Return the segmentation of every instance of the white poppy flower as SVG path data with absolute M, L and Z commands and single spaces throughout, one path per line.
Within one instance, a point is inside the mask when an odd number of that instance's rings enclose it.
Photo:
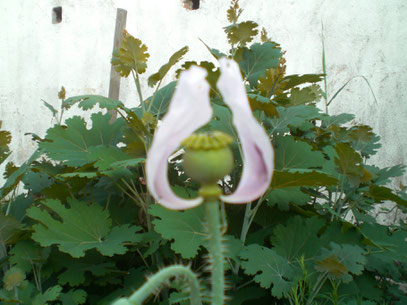
M 205 78 L 207 74 L 204 69 L 193 66 L 187 71 L 182 72 L 179 81 L 168 110 L 154 136 L 151 147 L 147 155 L 146 166 L 147 184 L 150 192 L 157 202 L 167 208 L 177 210 L 192 208 L 202 203 L 204 199 L 200 197 L 192 199 L 184 199 L 177 196 L 171 189 L 168 179 L 168 159 L 180 145 L 182 141 L 189 136 L 196 130 L 205 125 L 210 121 L 213 112 L 210 104 L 209 93 L 210 87 Z M 273 169 L 273 150 L 266 132 L 259 124 L 253 115 L 248 101 L 242 77 L 237 63 L 229 59 L 223 58 L 219 60 L 221 73 L 217 86 L 223 97 L 225 103 L 231 109 L 233 116 L 233 123 L 239 137 L 243 155 L 243 169 L 240 181 L 234 193 L 230 195 L 220 196 L 223 201 L 229 203 L 247 203 L 260 197 L 267 189 L 271 180 Z

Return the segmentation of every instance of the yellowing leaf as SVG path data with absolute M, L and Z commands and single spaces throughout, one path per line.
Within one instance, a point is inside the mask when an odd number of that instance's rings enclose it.
M 366 258 L 364 254 L 365 251 L 360 247 L 355 245 L 343 244 L 337 244 L 331 241 L 330 245 L 330 249 L 322 248 L 320 257 L 317 262 L 316 269 L 321 272 L 330 272 L 330 276 L 338 278 L 345 282 L 349 282 L 353 277 L 347 273 L 358 275 L 362 274 L 363 269 L 366 262 Z
M 6 165 L 5 171 L 3 175 L 4 178 L 7 179 L 16 171 L 19 169 L 13 162 L 8 162 Z
M 290 75 L 285 77 L 284 79 L 285 85 L 285 89 L 290 89 L 299 85 L 307 83 L 317 83 L 321 81 L 325 75 L 321 74 L 304 74 L 302 75 Z
M 58 98 L 62 100 L 62 101 L 65 100 L 66 96 L 66 89 L 62 86 L 60 91 L 58 93 Z
M 374 135 L 374 134 L 371 127 L 366 125 L 358 125 L 360 126 L 355 126 L 350 129 L 349 132 L 349 137 L 352 141 L 369 142 L 372 138 Z
M 278 94 L 282 93 L 281 86 L 282 88 L 281 82 L 283 79 L 285 71 L 278 67 L 273 67 L 266 70 L 265 75 L 259 77 L 259 82 L 258 89 L 268 96 L 270 96 L 274 94 Z
M 152 125 L 156 123 L 156 122 L 152 113 L 151 112 L 147 112 L 143 115 L 142 119 L 141 119 L 144 125 Z
M 120 46 L 119 50 L 113 53 L 112 63 L 115 67 L 115 70 L 125 77 L 129 75 L 132 70 L 140 74 L 145 73 L 147 65 L 147 61 L 150 55 L 147 52 L 147 48 L 140 40 L 135 38 L 131 35 L 127 33 L 124 38 Z
M 369 182 L 372 178 L 373 177 L 371 173 L 364 168 L 363 169 L 363 176 L 361 180 L 364 184 L 365 183 Z
M 379 202 L 383 201 L 384 200 L 389 200 L 394 202 L 402 206 L 407 207 L 407 200 L 405 200 L 400 197 L 392 192 L 392 190 L 386 187 L 374 185 L 373 185 L 369 188 L 369 192 L 368 195 L 369 195 L 375 200 Z
M 254 37 L 258 34 L 258 29 L 257 31 L 258 24 L 254 22 L 250 21 L 246 21 L 238 24 L 235 24 L 225 27 L 225 31 L 227 35 L 228 40 L 231 45 L 235 45 L 239 44 L 240 46 L 244 46 L 248 43 L 252 41 Z
M 268 99 L 257 95 L 249 95 L 249 100 L 252 111 L 261 110 L 265 113 L 266 116 L 270 118 L 279 117 L 279 114 L 277 110 L 275 105 Z
M 128 128 L 124 130 L 124 139 L 123 141 L 126 145 L 125 152 L 129 155 L 136 158 L 145 156 L 146 151 L 145 150 L 144 136 L 147 134 L 147 130 L 143 121 L 139 118 L 135 112 L 129 111 L 126 119 L 126 123 Z
M 270 42 L 271 40 L 268 36 L 266 29 L 263 27 L 261 31 L 261 42 Z
M 135 134 L 142 136 L 144 136 L 146 133 L 147 135 L 147 130 L 145 126 L 142 121 L 143 120 L 140 120 L 136 113 L 132 111 L 129 111 L 126 119 L 127 125 L 133 130 Z
M 363 174 L 362 160 L 361 156 L 347 143 L 339 143 L 335 145 L 335 150 L 339 158 L 335 158 L 335 164 L 339 167 L 339 171 L 347 176 L 362 177 L 364 173 Z
M 348 271 L 344 264 L 341 263 L 336 256 L 330 256 L 316 262 L 316 269 L 321 272 L 327 272 L 331 277 L 340 278 L 344 275 L 347 274 Z
M 288 187 L 299 186 L 325 186 L 336 185 L 338 181 L 337 179 L 324 173 L 314 171 L 310 172 L 305 172 L 301 173 L 297 172 L 294 173 L 275 170 L 273 174 L 273 180 L 272 178 L 271 188 L 275 189 Z
M 25 279 L 25 275 L 24 272 L 19 269 L 20 268 L 13 267 L 5 273 L 3 280 L 4 282 L 4 288 L 9 291 L 10 291 L 20 286 Z
M 243 10 L 239 8 L 238 0 L 232 0 L 230 8 L 227 11 L 227 18 L 230 23 L 236 23 L 239 17 Z
M 124 132 L 124 137 L 123 142 L 127 145 L 124 149 L 126 153 L 127 154 L 132 157 L 137 158 L 144 157 L 146 154 L 145 146 L 144 142 L 134 131 L 130 129 L 126 129 Z
M 8 145 L 10 144 L 11 140 L 11 135 L 9 132 L 5 131 L 0 131 L 0 164 L 7 158 L 10 153 L 10 152 Z M 1 126 L 1 120 L 0 122 L 0 128 Z
M 371 127 L 366 125 L 360 125 L 358 126 L 354 126 L 349 129 L 347 136 L 351 142 L 352 147 L 356 150 L 361 152 L 361 156 L 368 157 L 371 155 L 375 154 L 377 149 L 381 147 L 381 144 L 377 142 L 381 139 L 373 132 Z
M 119 49 L 115 49 L 117 50 L 114 50 L 112 56 L 111 63 L 114 67 L 115 70 L 123 77 L 128 77 L 132 70 L 131 67 L 123 63 L 120 57 Z
M 308 104 L 316 102 L 320 99 L 321 95 L 321 92 L 318 85 L 313 85 L 312 86 L 303 88 L 302 89 L 296 88 L 291 89 L 291 94 L 289 98 L 289 104 L 290 106 L 294 106 Z

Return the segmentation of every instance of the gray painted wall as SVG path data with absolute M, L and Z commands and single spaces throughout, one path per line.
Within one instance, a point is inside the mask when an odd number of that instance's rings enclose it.
M 164 63 L 172 53 L 185 45 L 189 45 L 190 51 L 184 59 L 212 60 L 199 38 L 214 48 L 226 50 L 226 39 L 220 30 L 227 24 L 226 11 L 229 5 L 229 0 L 201 0 L 201 8 L 195 11 L 184 10 L 181 0 L 88 0 L 84 1 L 64 0 L 45 0 L 39 1 L 17 0 L 1 0 L 0 5 L 0 23 L 2 31 L 0 39 L 0 118 L 3 122 L 3 129 L 10 130 L 13 136 L 12 148 L 15 153 L 8 159 L 19 164 L 29 156 L 36 146 L 25 133 L 33 132 L 42 136 L 52 122 L 50 112 L 42 105 L 41 98 L 58 108 L 57 93 L 62 85 L 67 89 L 68 96 L 83 94 L 96 94 L 107 95 L 116 8 L 120 7 L 128 10 L 127 29 L 133 35 L 141 39 L 149 47 L 150 63 L 146 76 L 152 74 Z M 245 9 L 240 20 L 254 20 L 266 28 L 272 39 L 280 43 L 286 53 L 288 73 L 322 73 L 322 34 L 325 39 L 329 96 L 333 95 L 346 81 L 355 76 L 362 75 L 368 79 L 377 97 L 377 104 L 363 79 L 359 78 L 352 81 L 329 108 L 330 113 L 348 112 L 356 115 L 356 123 L 369 124 L 382 138 L 383 147 L 372 161 L 381 166 L 388 166 L 400 163 L 407 164 L 407 106 L 406 102 L 407 78 L 407 4 L 405 0 L 241 0 L 240 4 Z M 137 95 L 132 79 L 122 81 L 120 99 L 130 106 L 137 105 Z M 63 6 L 62 23 L 52 24 L 52 9 L 56 6 Z M 148 87 L 142 86 L 146 97 L 150 93 Z M 75 110 L 70 110 L 66 117 L 75 114 Z M 322 33 L 321 22 L 325 25 Z

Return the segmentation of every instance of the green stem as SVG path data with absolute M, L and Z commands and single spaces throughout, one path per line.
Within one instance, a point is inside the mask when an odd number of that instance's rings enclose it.
M 17 187 L 14 187 L 12 194 L 9 199 L 7 204 L 7 208 L 5 214 L 5 216 L 8 216 L 10 212 L 11 206 L 11 205 L 14 201 L 16 196 L 17 188 L 19 186 L 15 186 Z
M 252 210 L 251 209 L 251 202 L 246 204 L 245 212 L 242 227 L 241 232 L 240 239 L 244 245 L 247 235 L 250 225 L 250 218 Z M 238 274 L 240 266 L 239 262 L 236 262 L 234 268 L 233 267 L 233 272 L 236 276 Z
M 127 187 L 130 192 L 134 195 L 141 204 L 143 206 L 147 205 L 138 193 L 136 188 L 133 182 L 132 181 L 132 186 L 129 185 L 125 179 L 121 178 L 122 183 Z
M 113 303 L 112 305 L 141 305 L 152 294 L 157 292 L 157 291 L 165 282 L 174 277 L 181 276 L 185 278 L 189 284 L 190 289 L 191 305 L 201 305 L 200 294 L 200 288 L 199 281 L 196 274 L 188 267 L 181 265 L 176 265 L 167 267 L 158 272 L 148 279 L 146 283 L 136 291 L 135 291 L 131 297 L 127 298 L 122 298 Z
M 209 256 L 211 265 L 211 275 L 212 289 L 211 293 L 212 305 L 225 305 L 225 296 L 224 292 L 225 290 L 224 267 L 224 251 L 222 243 L 223 239 L 222 237 L 220 220 L 219 207 L 219 202 L 216 200 L 210 200 L 204 203 L 205 207 L 209 230 L 208 243 Z
M 58 121 L 58 117 L 57 120 L 58 125 L 61 125 L 62 124 L 62 120 L 64 112 L 65 107 L 63 106 L 64 104 L 64 99 L 62 102 L 61 111 L 60 117 L 59 119 L 59 123 Z
M 142 208 L 144 207 L 144 203 L 143 201 L 139 201 L 139 199 L 138 199 L 131 194 L 126 191 L 119 183 L 113 181 L 113 179 L 109 179 L 125 194 L 138 206 Z
M 244 217 L 243 222 L 240 239 L 244 244 L 245 242 L 250 225 L 251 213 L 252 212 L 251 207 L 252 203 L 250 202 L 246 204 L 245 214 Z
M 308 299 L 306 304 L 309 305 L 314 304 L 312 303 L 315 298 L 318 294 L 320 290 L 323 286 L 327 278 L 327 272 L 326 272 L 322 274 L 321 274 L 317 280 L 317 281 L 312 291 L 311 292 L 312 294 L 310 298 Z
M 251 202 L 246 205 L 245 213 L 244 217 L 243 222 L 240 239 L 244 245 L 246 240 L 248 232 L 253 221 L 259 208 L 268 194 L 268 192 L 267 192 L 259 199 L 256 205 L 252 210 L 251 208 L 252 204 Z M 239 271 L 240 265 L 237 261 L 233 269 L 234 274 L 237 275 Z
M 258 199 L 256 206 L 252 209 L 251 208 L 251 203 L 248 203 L 246 209 L 243 227 L 242 225 L 241 240 L 244 244 L 251 225 L 252 224 L 259 209 L 262 204 L 270 192 L 268 191 L 262 195 L 262 197 Z
M 136 72 L 135 74 L 133 70 L 132 71 L 133 79 L 134 79 L 136 86 L 140 101 L 142 108 L 144 114 L 146 112 L 146 108 L 142 95 L 141 87 L 140 83 L 139 74 Z
M 34 263 L 31 261 L 34 278 L 34 279 L 36 286 L 37 289 L 41 294 L 42 292 L 41 273 L 41 265 L 39 264 Z
M 158 84 L 155 90 L 151 100 L 147 106 L 148 106 L 147 108 L 147 112 L 151 111 L 151 108 L 153 104 L 156 97 L 156 95 L 161 85 L 162 81 L 162 79 L 161 79 Z M 159 117 L 159 113 L 158 112 L 157 117 Z

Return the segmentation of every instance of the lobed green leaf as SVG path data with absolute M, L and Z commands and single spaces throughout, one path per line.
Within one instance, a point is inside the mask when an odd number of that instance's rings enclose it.
M 278 66 L 279 60 L 281 56 L 281 51 L 275 43 L 269 42 L 263 43 L 256 43 L 250 46 L 250 48 L 240 48 L 236 54 L 236 58 L 244 75 L 245 79 L 247 79 L 252 87 L 256 87 L 259 77 L 265 75 L 267 69 Z
M 307 259 L 311 258 L 317 254 L 320 248 L 320 241 L 317 233 L 320 231 L 324 224 L 323 220 L 315 217 L 311 218 L 305 218 L 300 216 L 290 217 L 285 225 L 277 225 L 274 230 L 270 240 L 274 246 L 273 249 L 278 254 L 286 258 L 289 262 L 293 263 L 298 260 L 303 256 Z
M 203 217 L 204 213 L 202 206 L 192 209 L 184 211 L 178 211 L 168 210 L 156 204 L 150 207 L 149 211 L 151 215 L 158 217 L 157 219 L 153 220 L 154 230 L 160 234 L 163 238 L 171 241 L 171 248 L 177 253 L 181 254 L 183 258 L 192 258 L 196 256 L 200 247 L 204 245 L 207 234 L 204 229 L 203 225 L 204 219 Z
M 317 263 L 317 270 L 324 272 L 333 272 L 330 274 L 334 277 L 341 278 L 345 282 L 349 282 L 352 278 L 349 276 L 344 276 L 350 273 L 357 275 L 361 275 L 363 270 L 366 262 L 366 258 L 364 255 L 365 250 L 358 246 L 345 244 L 339 245 L 332 242 L 330 245 L 330 249 L 324 248 L 321 250 L 321 254 Z
M 64 108 L 68 109 L 72 106 L 76 104 L 84 110 L 88 110 L 93 108 L 94 106 L 98 105 L 100 108 L 110 110 L 123 109 L 125 108 L 124 104 L 120 101 L 110 98 L 98 95 L 79 95 L 81 96 L 76 96 L 68 98 L 69 99 L 64 100 L 63 105 Z
M 319 151 L 313 150 L 312 146 L 302 140 L 296 139 L 292 136 L 287 136 L 281 137 L 281 136 L 276 138 L 273 142 L 275 149 L 275 169 L 282 171 L 287 171 L 299 169 L 305 169 L 312 168 L 314 169 L 321 168 L 326 160 L 323 154 Z
M 87 203 L 78 201 L 74 199 L 68 199 L 70 208 L 66 208 L 59 200 L 54 200 L 50 199 L 43 202 L 43 206 L 59 216 L 55 219 L 50 213 L 38 207 L 32 207 L 27 211 L 27 215 L 40 223 L 33 226 L 34 232 L 32 235 L 32 239 L 38 242 L 44 247 L 56 244 L 61 252 L 65 252 L 76 258 L 84 256 L 87 250 L 95 248 L 103 255 L 108 256 L 112 256 L 115 254 L 123 254 L 128 251 L 124 244 L 127 242 L 137 242 L 141 238 L 135 234 L 142 228 L 135 226 L 125 226 L 111 228 L 111 221 L 108 211 L 95 204 L 88 205 Z
M 102 168 L 106 168 L 107 159 L 113 162 L 131 158 L 120 151 L 116 146 L 122 136 L 121 131 L 123 127 L 123 122 L 117 119 L 113 124 L 109 124 L 110 116 L 109 114 L 96 113 L 91 115 L 92 124 L 92 128 L 88 129 L 85 120 L 78 116 L 66 120 L 66 126 L 57 125 L 47 131 L 46 141 L 42 142 L 39 146 L 41 150 L 54 160 L 62 161 L 69 166 L 81 166 L 92 163 L 98 162 Z
M 291 289 L 295 284 L 294 279 L 294 271 L 288 261 L 283 257 L 276 253 L 276 251 L 256 244 L 248 245 L 239 256 L 243 259 L 242 267 L 247 275 L 254 275 L 254 279 L 261 287 L 268 288 L 272 285 L 272 289 L 271 291 L 274 296 L 281 298 L 289 293 Z

